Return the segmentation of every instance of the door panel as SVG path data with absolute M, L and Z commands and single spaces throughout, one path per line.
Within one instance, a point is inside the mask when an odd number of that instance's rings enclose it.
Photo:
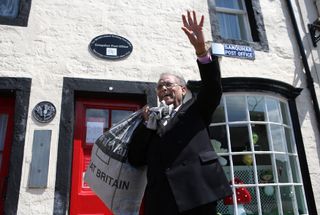
M 88 99 L 80 98 L 76 100 L 75 115 L 75 127 L 73 147 L 72 178 L 71 190 L 70 215 L 89 214 L 98 214 L 111 215 L 112 213 L 103 203 L 91 190 L 83 180 L 84 174 L 90 161 L 91 152 L 94 141 L 114 124 L 118 122 L 141 107 L 141 102 L 137 101 L 118 100 L 96 99 Z
M 7 184 L 7 180 L 9 172 L 9 164 L 11 148 L 13 135 L 14 113 L 14 98 L 12 97 L 0 97 L 0 214 L 3 214 L 4 204 L 6 192 Z

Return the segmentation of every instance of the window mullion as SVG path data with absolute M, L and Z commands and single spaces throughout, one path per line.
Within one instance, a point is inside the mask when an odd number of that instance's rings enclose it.
M 254 189 L 256 193 L 257 204 L 258 206 L 258 211 L 259 215 L 262 214 L 261 204 L 260 193 L 258 185 L 258 173 L 256 159 L 254 146 L 253 141 L 252 131 L 252 127 L 249 110 L 248 103 L 248 95 L 245 96 L 246 112 L 248 124 L 247 126 L 249 134 L 249 139 L 251 150 L 252 155 L 253 159 L 253 165 L 255 181 Z
M 276 163 L 275 152 L 274 150 L 272 137 L 271 130 L 271 124 L 269 118 L 269 112 L 267 106 L 267 102 L 265 102 L 265 108 L 267 117 L 266 120 L 268 122 L 267 125 L 267 132 L 270 144 L 269 145 L 270 148 L 272 152 L 272 166 L 274 178 L 276 186 L 276 194 L 278 209 L 279 215 L 283 215 L 282 204 L 280 192 L 280 189 L 278 175 L 276 167 Z
M 236 215 L 238 215 L 238 211 L 236 210 L 237 206 L 236 191 L 236 189 L 234 185 L 234 168 L 232 155 L 231 150 L 231 142 L 229 126 L 228 112 L 226 102 L 225 96 L 222 97 L 223 100 L 225 116 L 226 124 L 227 139 L 228 143 L 228 149 L 230 164 L 230 173 L 233 195 L 234 208 L 236 212 Z
M 232 14 L 243 15 L 247 14 L 245 10 L 233 9 L 230 8 L 216 7 L 216 10 L 217 12 L 226 13 Z

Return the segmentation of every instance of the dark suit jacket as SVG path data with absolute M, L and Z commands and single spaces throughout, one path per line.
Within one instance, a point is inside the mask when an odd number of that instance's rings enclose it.
M 212 147 L 207 129 L 214 111 L 219 104 L 222 92 L 221 88 L 219 63 L 217 57 L 213 57 L 213 61 L 208 64 L 202 64 L 198 62 L 202 83 L 202 87 L 197 95 L 182 105 L 175 115 L 164 128 L 159 136 L 155 131 L 147 129 L 143 124 L 139 125 L 133 135 L 132 141 L 129 146 L 128 161 L 134 166 L 148 165 L 147 177 L 148 181 L 145 196 L 145 208 L 146 214 L 171 214 L 169 210 L 177 210 L 181 212 L 215 201 L 232 194 L 230 187 L 223 171 L 218 161 L 218 157 Z

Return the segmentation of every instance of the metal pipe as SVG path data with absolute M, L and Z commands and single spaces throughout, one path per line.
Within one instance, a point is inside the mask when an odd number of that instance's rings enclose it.
M 295 36 L 297 41 L 303 65 L 305 70 L 307 85 L 307 87 L 311 95 L 311 97 L 315 113 L 317 124 L 318 131 L 320 134 L 320 118 L 319 105 L 317 99 L 313 81 L 310 70 L 305 51 L 299 31 L 298 27 L 292 6 L 291 1 L 292 0 L 286 0 L 288 8 L 289 13 L 293 27 Z M 317 214 L 316 205 L 314 199 L 314 197 L 313 192 L 306 192 L 305 194 L 309 197 L 307 205 L 308 205 L 309 214 Z M 308 189 L 312 190 L 312 187 L 311 182 L 309 177 L 305 178 L 306 177 L 303 177 L 304 185 L 308 187 Z M 309 173 L 308 166 L 306 160 L 305 161 L 305 165 L 306 169 L 305 171 Z
M 301 56 L 302 61 L 305 71 L 306 78 L 307 84 L 307 88 L 308 88 L 311 95 L 312 102 L 314 109 L 317 123 L 317 127 L 320 134 L 320 112 L 319 105 L 316 94 L 314 86 L 314 83 L 306 56 L 305 51 L 299 31 L 297 23 L 295 17 L 291 2 L 291 0 L 287 0 L 287 4 L 289 12 L 295 35 L 298 45 Z

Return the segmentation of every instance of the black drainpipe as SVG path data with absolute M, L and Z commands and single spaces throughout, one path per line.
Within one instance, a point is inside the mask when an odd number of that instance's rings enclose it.
M 320 118 L 319 105 L 317 99 L 313 81 L 310 70 L 306 55 L 304 51 L 304 47 L 301 38 L 298 28 L 291 2 L 291 0 L 287 0 L 287 4 L 289 13 L 294 30 L 295 36 L 297 41 L 305 70 L 305 72 L 307 80 L 307 88 L 308 88 L 311 95 L 312 101 L 313 104 L 316 117 L 318 131 L 319 131 L 320 134 Z M 306 191 L 305 193 L 308 198 L 307 199 L 307 203 L 309 211 L 309 214 L 313 214 L 315 215 L 317 214 L 316 205 L 314 199 L 310 178 L 308 176 L 307 178 L 303 177 L 303 179 L 305 187 L 308 187 L 310 191 Z M 305 159 L 305 164 L 306 172 L 308 172 L 309 174 L 308 166 Z
M 316 115 L 317 127 L 320 135 L 320 116 L 319 105 L 317 99 L 312 76 L 310 70 L 306 55 L 304 51 L 305 50 L 303 45 L 296 21 L 291 2 L 291 0 L 287 0 L 287 3 L 289 12 L 291 19 L 293 25 L 294 31 L 299 48 L 302 59 L 303 64 L 305 69 L 305 73 L 307 78 L 307 88 L 308 88 L 311 95 L 312 101 L 314 107 L 315 115 Z

